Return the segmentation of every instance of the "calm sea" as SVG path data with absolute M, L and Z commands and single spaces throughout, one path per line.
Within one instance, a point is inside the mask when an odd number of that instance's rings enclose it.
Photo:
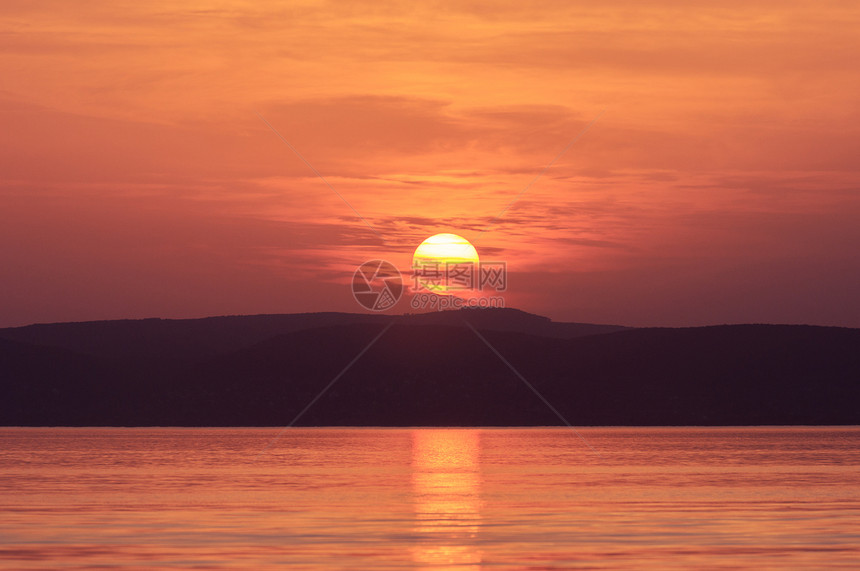
M 271 445 L 278 429 L 88 429 L 0 428 L 0 567 L 23 569 L 193 568 L 197 569 L 268 568 L 288 564 L 298 569 L 494 569 L 754 567 L 785 568 L 856 567 L 860 564 L 860 427 L 842 428 L 592 428 L 579 430 L 596 453 L 569 429 L 288 429 Z

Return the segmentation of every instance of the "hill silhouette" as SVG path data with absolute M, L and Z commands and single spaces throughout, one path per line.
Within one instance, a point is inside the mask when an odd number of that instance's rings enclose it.
M 466 310 L 400 317 L 299 420 L 298 425 L 405 426 L 477 426 L 558 425 L 562 422 L 464 323 L 470 322 L 572 425 L 858 424 L 857 404 L 860 391 L 860 330 L 834 327 L 747 325 L 670 329 L 564 324 L 510 309 L 506 310 Z M 7 397 L 0 404 L 0 425 L 94 425 L 285 426 L 395 318 L 388 315 L 303 314 L 281 316 L 243 316 L 189 320 L 153 320 L 40 325 L 0 331 L 0 386 Z
M 205 358 L 247 347 L 277 335 L 314 328 L 357 323 L 386 324 L 399 316 L 379 314 L 357 314 L 330 312 L 315 313 L 211 317 L 198 319 L 147 319 L 37 324 L 21 327 L 0 329 L 0 338 L 33 344 L 63 348 L 124 363 L 136 362 L 152 364 L 153 360 L 170 365 L 193 363 Z M 480 310 L 467 310 L 474 325 L 483 329 L 521 332 L 550 337 L 570 338 L 627 329 L 621 326 L 553 322 L 547 318 L 508 308 Z M 408 324 L 431 324 L 464 326 L 459 311 L 447 311 L 401 316 L 398 321 Z

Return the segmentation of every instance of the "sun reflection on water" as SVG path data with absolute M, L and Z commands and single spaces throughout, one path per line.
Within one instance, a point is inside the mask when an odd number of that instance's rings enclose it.
M 480 512 L 481 477 L 479 467 L 480 433 L 476 430 L 452 429 L 424 429 L 414 431 L 412 437 L 412 484 L 414 500 L 416 545 L 413 550 L 413 559 L 424 568 L 441 570 L 450 569 L 481 569 L 482 555 L 476 544 L 481 517 Z

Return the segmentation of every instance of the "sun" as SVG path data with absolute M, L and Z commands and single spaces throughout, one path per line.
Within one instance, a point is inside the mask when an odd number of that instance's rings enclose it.
M 415 274 L 417 286 L 431 292 L 441 294 L 450 294 L 456 291 L 471 289 L 479 265 L 479 257 L 476 249 L 469 241 L 458 235 L 450 233 L 440 233 L 425 239 L 416 249 L 413 255 L 413 270 Z

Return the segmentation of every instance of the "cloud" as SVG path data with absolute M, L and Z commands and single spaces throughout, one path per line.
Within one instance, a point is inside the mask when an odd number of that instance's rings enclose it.
M 228 3 L 212 11 L 153 4 L 30 2 L 10 1 L 0 17 L 0 58 L 4 71 L 0 105 L 0 217 L 5 244 L 4 315 L 37 315 L 43 299 L 68 299 L 67 316 L 100 311 L 99 297 L 143 315 L 242 308 L 323 309 L 339 280 L 362 260 L 380 256 L 407 265 L 415 245 L 432 233 L 452 231 L 477 240 L 480 254 L 509 261 L 515 271 L 559 274 L 559 283 L 582 288 L 574 305 L 566 289 L 537 285 L 521 298 L 548 313 L 585 311 L 590 319 L 621 321 L 621 307 L 632 320 L 686 323 L 755 311 L 755 302 L 790 316 L 817 315 L 832 323 L 854 273 L 858 186 L 857 29 L 860 13 L 853 5 L 732 1 L 694 8 L 676 1 L 524 4 L 473 1 L 412 5 L 369 2 L 240 6 Z M 791 275 L 792 263 L 804 286 L 773 295 L 765 286 L 740 286 L 747 274 L 772 285 Z M 333 191 L 254 114 L 260 112 L 338 192 Z M 580 130 L 605 109 L 598 122 L 563 156 L 558 156 Z M 366 228 L 351 207 L 382 232 L 382 240 Z M 803 295 L 820 298 L 817 311 Z M 687 309 L 673 311 L 672 295 Z M 721 298 L 715 283 L 733 293 Z M 555 157 L 552 168 L 532 182 Z M 290 290 L 287 303 L 278 288 Z

